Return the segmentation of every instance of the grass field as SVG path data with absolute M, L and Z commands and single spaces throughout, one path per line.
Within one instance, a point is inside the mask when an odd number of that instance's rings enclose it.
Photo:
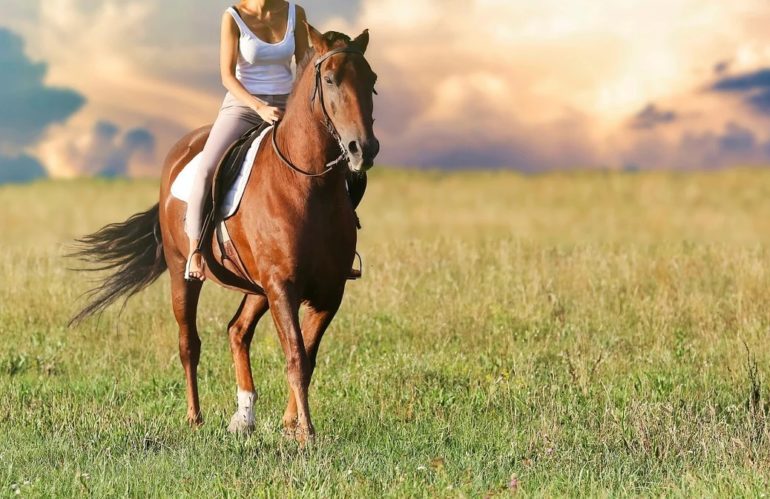
M 375 170 L 363 208 L 359 248 L 366 259 L 365 279 L 349 285 L 343 306 L 324 340 L 310 396 L 318 442 L 303 451 L 279 434 L 285 399 L 284 360 L 270 319 L 262 320 L 251 350 L 258 395 L 257 432 L 249 438 L 234 437 L 224 430 L 235 407 L 234 374 L 224 327 L 240 301 L 237 295 L 208 285 L 204 291 L 199 321 L 203 343 L 200 377 L 205 426 L 195 432 L 185 426 L 184 384 L 166 277 L 130 302 L 121 317 L 116 309 L 73 330 L 64 327 L 89 283 L 61 258 L 70 239 L 154 204 L 158 187 L 151 181 L 65 181 L 0 187 L 0 495 L 49 496 L 367 496 L 470 497 L 520 495 L 617 496 L 756 496 L 770 488 L 770 434 L 766 380 L 770 369 L 770 170 L 745 170 L 692 174 L 557 174 L 527 177 L 506 173 L 422 174 Z

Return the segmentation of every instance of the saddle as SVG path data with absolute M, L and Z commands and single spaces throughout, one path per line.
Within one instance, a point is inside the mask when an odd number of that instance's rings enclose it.
M 248 130 L 231 145 L 226 151 L 218 165 L 213 178 L 211 193 L 211 199 L 206 204 L 207 207 L 205 215 L 212 213 L 219 213 L 219 209 L 226 193 L 232 188 L 243 166 L 245 157 L 253 143 L 265 129 L 269 127 L 270 123 L 263 123 Z
M 259 293 L 262 288 L 250 277 L 242 263 L 240 257 L 227 232 L 225 221 L 228 217 L 222 215 L 221 206 L 225 196 L 233 186 L 243 166 L 245 157 L 254 142 L 270 124 L 263 123 L 248 130 L 228 147 L 218 164 L 213 178 L 212 187 L 204 203 L 203 223 L 198 250 L 204 254 L 211 269 L 215 274 L 224 274 L 221 270 L 226 270 L 235 275 L 238 281 L 233 283 L 242 288 L 250 288 Z M 215 232 L 215 243 L 218 247 L 221 258 L 217 258 L 213 246 L 213 238 Z M 227 275 L 217 275 L 220 280 Z
M 211 271 L 215 273 L 220 281 L 229 276 L 223 275 L 222 270 L 226 270 L 236 278 L 234 284 L 241 288 L 249 288 L 261 294 L 262 288 L 247 272 L 227 230 L 226 220 L 231 216 L 223 216 L 220 208 L 225 197 L 236 181 L 243 166 L 246 155 L 254 142 L 270 124 L 263 123 L 248 130 L 228 147 L 216 168 L 211 189 L 204 204 L 203 223 L 200 241 L 198 249 L 205 255 Z M 356 173 L 348 171 L 346 175 L 347 188 L 354 210 L 362 200 L 367 184 L 366 174 L 362 172 Z M 213 245 L 218 246 L 220 258 L 216 258 Z M 360 230 L 361 226 L 357 214 L 355 217 L 356 225 Z

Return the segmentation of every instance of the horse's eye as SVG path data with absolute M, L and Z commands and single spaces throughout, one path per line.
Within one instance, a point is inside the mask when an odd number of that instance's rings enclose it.
M 324 79 L 325 83 L 329 85 L 332 85 L 333 83 L 333 81 L 331 77 L 329 76 L 325 76 Z

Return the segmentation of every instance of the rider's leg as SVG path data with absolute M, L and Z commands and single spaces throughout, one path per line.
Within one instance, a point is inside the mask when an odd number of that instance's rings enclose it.
M 354 215 L 356 226 L 359 230 L 361 226 L 356 210 L 362 199 L 367 185 L 367 177 L 365 172 L 354 173 L 348 171 L 346 175 L 347 189 L 354 211 Z M 355 280 L 362 277 L 362 270 L 355 267 L 351 269 L 348 279 Z
M 201 154 L 200 165 L 193 182 L 186 213 L 185 228 L 189 241 L 189 278 L 203 280 L 202 258 L 200 254 L 196 252 L 201 235 L 203 211 L 203 205 L 211 188 L 212 178 L 222 156 L 229 146 L 247 130 L 261 123 L 261 119 L 253 110 L 242 104 L 234 97 L 228 93 L 217 117 Z

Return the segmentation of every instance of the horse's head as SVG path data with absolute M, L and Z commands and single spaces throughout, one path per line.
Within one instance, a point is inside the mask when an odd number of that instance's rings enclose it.
M 368 29 L 352 40 L 348 36 L 335 32 L 321 33 L 308 24 L 307 26 L 311 43 L 316 53 L 314 98 L 319 101 L 317 106 L 339 136 L 340 144 L 348 155 L 350 170 L 357 172 L 370 169 L 379 150 L 379 143 L 373 132 L 373 99 L 374 87 L 377 77 L 364 57 L 369 40 Z

